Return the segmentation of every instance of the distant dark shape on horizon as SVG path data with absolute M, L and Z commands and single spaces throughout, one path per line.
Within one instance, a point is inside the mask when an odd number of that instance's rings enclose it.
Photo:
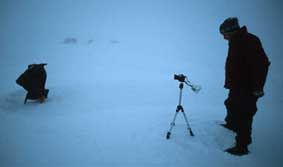
M 72 37 L 69 37 L 64 39 L 63 44 L 77 44 L 78 40 L 77 39 Z
M 88 40 L 88 44 L 92 44 L 94 41 L 95 40 Z
M 117 44 L 121 42 L 117 40 L 116 40 L 110 40 L 111 45 L 112 44 Z

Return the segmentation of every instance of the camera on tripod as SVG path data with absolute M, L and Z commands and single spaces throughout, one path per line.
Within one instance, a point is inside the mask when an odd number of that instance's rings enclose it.
M 179 85 L 180 92 L 179 95 L 179 104 L 177 105 L 176 112 L 173 119 L 172 123 L 170 124 L 170 128 L 166 135 L 166 139 L 170 139 L 171 133 L 172 130 L 175 125 L 176 118 L 178 113 L 181 112 L 183 115 L 187 125 L 187 128 L 191 136 L 194 136 L 194 134 L 189 124 L 188 119 L 184 111 L 184 109 L 182 105 L 181 106 L 182 96 L 182 92 L 184 85 L 184 83 L 191 88 L 193 92 L 198 93 L 200 91 L 201 87 L 202 86 L 196 85 L 191 84 L 187 77 L 183 74 L 174 74 L 174 80 L 178 80 L 180 82 Z
M 182 74 L 176 75 L 175 73 L 174 76 L 174 80 L 178 80 L 180 82 L 185 82 L 186 76 Z
M 199 85 L 195 85 L 191 84 L 186 75 L 182 74 L 174 74 L 174 80 L 178 80 L 180 82 L 182 83 L 180 84 L 184 83 L 190 87 L 191 87 L 191 88 L 193 92 L 197 93 L 201 90 L 201 86 Z

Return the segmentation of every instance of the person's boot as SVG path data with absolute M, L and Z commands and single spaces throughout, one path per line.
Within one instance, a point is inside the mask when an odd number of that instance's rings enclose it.
M 226 123 L 222 123 L 224 124 L 220 124 L 221 126 L 227 129 L 235 132 L 235 128 L 232 126 Z
M 45 101 L 45 96 L 41 96 L 39 99 L 39 102 L 42 103 Z
M 236 146 L 229 148 L 224 151 L 226 152 L 233 155 L 240 156 L 246 155 L 250 152 L 249 151 L 247 146 Z

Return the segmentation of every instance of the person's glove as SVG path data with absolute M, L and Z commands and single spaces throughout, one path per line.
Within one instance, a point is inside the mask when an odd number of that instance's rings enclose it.
M 253 92 L 253 95 L 258 98 L 262 97 L 263 95 L 264 97 L 264 91 L 262 90 L 257 90 Z

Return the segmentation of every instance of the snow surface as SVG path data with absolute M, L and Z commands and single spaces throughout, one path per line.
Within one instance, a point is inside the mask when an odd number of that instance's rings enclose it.
M 283 163 L 282 157 L 283 139 L 282 89 L 283 81 L 280 71 L 283 65 L 282 56 L 282 1 L 276 0 L 240 0 L 236 1 L 224 0 L 207 1 L 203 0 L 132 0 L 106 0 L 102 1 L 94 0 L 73 1 L 69 0 L 51 1 L 22 0 L 1 0 L 0 7 L 0 167 L 37 167 L 66 166 L 70 167 L 117 166 L 129 167 L 142 166 L 183 167 L 187 166 L 198 167 L 214 166 L 281 167 Z M 251 154 L 243 157 L 234 157 L 222 151 L 234 144 L 234 134 L 218 125 L 223 120 L 226 111 L 223 103 L 228 92 L 223 88 L 224 76 L 224 65 L 227 52 L 227 43 L 219 34 L 218 25 L 229 16 L 238 16 L 242 25 L 246 25 L 251 32 L 259 36 L 272 64 L 265 88 L 266 95 L 258 102 L 258 112 L 254 118 L 253 131 L 253 143 L 250 147 Z M 43 104 L 30 101 L 24 105 L 25 91 L 14 82 L 30 63 L 49 63 L 46 67 L 48 75 L 46 87 L 50 89 L 49 99 Z M 185 73 L 192 83 L 200 84 L 203 88 L 199 94 L 195 94 L 186 86 L 183 93 L 183 104 L 195 136 L 189 136 L 183 117 L 179 114 L 170 141 L 164 138 L 174 116 L 179 94 L 178 83 L 172 79 L 175 73 Z

